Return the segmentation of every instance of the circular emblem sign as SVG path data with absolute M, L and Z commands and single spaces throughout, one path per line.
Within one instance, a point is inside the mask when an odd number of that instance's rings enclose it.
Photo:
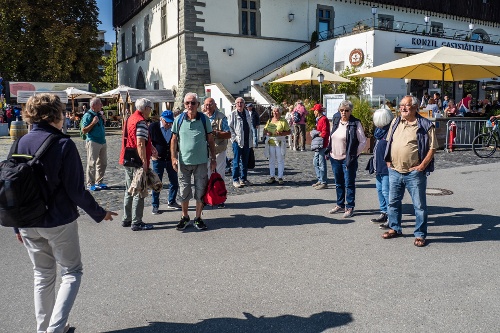
M 352 50 L 349 56 L 349 61 L 352 66 L 358 66 L 362 64 L 364 59 L 364 54 L 362 50 L 360 49 L 355 49 L 353 50 Z

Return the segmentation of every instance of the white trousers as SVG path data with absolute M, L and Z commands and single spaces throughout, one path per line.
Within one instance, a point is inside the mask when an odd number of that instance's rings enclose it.
M 270 175 L 271 177 L 275 177 L 276 173 L 276 164 L 277 162 L 278 172 L 278 178 L 283 178 L 284 170 L 284 156 L 282 155 L 281 148 L 280 146 L 270 145 L 269 148 L 269 165 Z
M 59 333 L 63 332 L 80 286 L 82 273 L 82 266 L 77 221 L 65 225 L 52 228 L 30 228 L 20 229 L 20 233 L 33 265 L 34 275 L 34 295 L 35 311 L 38 333 L 50 332 Z M 57 273 L 57 264 L 61 269 L 61 282 L 57 297 L 55 293 Z

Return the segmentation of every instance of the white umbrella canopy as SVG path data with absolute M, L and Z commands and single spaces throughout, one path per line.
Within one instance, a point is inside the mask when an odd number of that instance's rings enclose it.
M 72 110 L 74 113 L 74 100 L 77 99 L 85 99 L 92 98 L 96 96 L 96 94 L 88 91 L 82 90 L 72 87 L 68 87 L 65 91 L 69 99 L 70 98 L 72 102 Z
M 65 91 L 70 99 L 85 99 L 92 98 L 96 96 L 96 94 L 88 91 L 82 90 L 72 87 L 68 87 Z
M 349 75 L 355 77 L 392 78 L 401 78 L 427 80 L 456 81 L 471 80 L 495 77 L 500 76 L 500 57 L 476 52 L 445 47 L 432 50 L 390 62 Z
M 120 92 L 126 92 L 130 90 L 139 90 L 125 85 L 121 85 L 116 88 L 103 93 L 98 95 L 98 97 L 103 98 L 116 98 L 119 96 Z
M 321 72 L 324 76 L 323 84 L 336 83 L 342 83 L 351 82 L 351 81 L 336 74 L 310 66 L 310 67 L 288 75 L 274 81 L 270 82 L 271 83 L 291 84 L 298 85 L 308 84 L 319 85 L 317 77 Z

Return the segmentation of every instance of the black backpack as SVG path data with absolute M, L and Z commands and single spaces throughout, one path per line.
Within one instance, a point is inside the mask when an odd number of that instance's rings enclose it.
M 40 166 L 37 162 L 54 142 L 59 141 L 60 135 L 54 134 L 50 134 L 33 156 L 29 155 L 17 154 L 19 139 L 14 142 L 9 153 L 7 160 L 0 162 L 0 225 L 7 227 L 25 228 L 43 222 L 47 211 L 47 202 L 48 200 L 44 194 L 43 190 L 47 185 Z
M 294 123 L 299 123 L 301 120 L 301 115 L 298 111 L 294 111 L 293 115 L 293 119 Z

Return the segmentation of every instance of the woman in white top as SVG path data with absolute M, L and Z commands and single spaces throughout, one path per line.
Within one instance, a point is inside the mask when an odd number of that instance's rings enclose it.
M 334 116 L 333 121 L 332 133 L 330 137 L 329 154 L 336 185 L 337 205 L 328 213 L 332 214 L 344 211 L 343 218 L 348 218 L 352 216 L 355 205 L 355 180 L 358 167 L 358 157 L 365 147 L 366 143 L 366 139 L 363 128 L 360 121 L 351 114 L 353 106 L 350 101 L 345 100 L 340 103 L 338 111 Z

